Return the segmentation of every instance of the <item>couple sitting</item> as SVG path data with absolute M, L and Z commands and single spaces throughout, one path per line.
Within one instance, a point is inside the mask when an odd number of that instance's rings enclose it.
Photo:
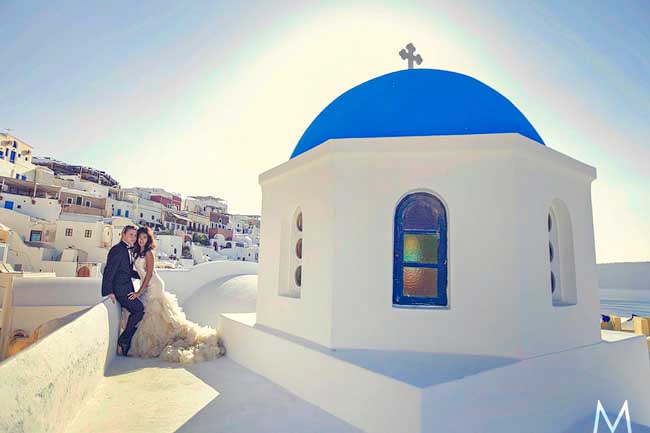
M 201 326 L 188 320 L 180 306 L 175 295 L 165 290 L 165 284 L 154 267 L 154 251 L 156 246 L 152 231 L 148 226 L 139 228 L 129 225 L 122 230 L 121 241 L 109 250 L 102 282 L 102 296 L 109 296 L 113 303 L 117 300 L 130 314 L 125 328 L 117 340 L 121 355 L 147 358 L 156 357 L 172 362 L 190 363 L 215 358 L 224 354 L 225 350 L 215 329 L 207 326 Z M 139 279 L 141 283 L 137 293 L 134 289 L 132 278 Z

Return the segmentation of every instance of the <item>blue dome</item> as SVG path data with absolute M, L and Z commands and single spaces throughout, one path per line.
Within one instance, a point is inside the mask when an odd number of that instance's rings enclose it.
M 292 153 L 292 158 L 330 139 L 343 138 L 396 137 L 409 136 L 450 135 L 502 133 L 519 133 L 543 145 L 543 140 L 521 112 L 506 98 L 492 88 L 469 76 L 447 71 L 428 69 L 412 69 L 394 72 L 372 79 L 349 90 L 338 97 L 321 112 L 306 130 Z

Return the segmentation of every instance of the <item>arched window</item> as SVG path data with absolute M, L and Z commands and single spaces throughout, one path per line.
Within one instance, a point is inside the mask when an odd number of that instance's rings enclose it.
M 394 227 L 393 305 L 429 305 L 444 306 L 448 305 L 447 292 L 447 220 L 445 208 L 441 200 L 429 193 L 417 192 L 408 195 L 400 201 L 395 212 Z
M 577 303 L 577 292 L 576 283 L 572 228 L 568 209 L 562 201 L 555 199 L 552 204 L 547 216 L 547 227 L 549 241 L 548 248 L 548 254 L 550 265 L 549 286 L 553 305 L 571 305 Z
M 280 281 L 279 294 L 286 297 L 300 298 L 301 294 L 303 278 L 302 268 L 303 252 L 303 214 L 301 208 L 296 208 L 291 218 L 290 235 L 290 249 L 284 266 L 288 265 L 288 271 Z M 286 244 L 282 244 L 286 247 Z
M 302 282 L 302 246 L 303 216 L 302 212 L 299 208 L 294 221 L 292 232 L 293 244 L 292 258 L 293 282 L 293 293 L 296 297 L 300 297 Z

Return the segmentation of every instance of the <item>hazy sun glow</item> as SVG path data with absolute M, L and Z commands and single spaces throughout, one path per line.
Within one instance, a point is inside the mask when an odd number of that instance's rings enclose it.
M 647 138 L 650 118 L 648 11 L 594 3 L 481 2 L 330 2 L 328 6 L 288 1 L 188 4 L 169 2 L 145 4 L 70 1 L 62 5 L 6 3 L 0 6 L 6 32 L 0 51 L 7 63 L 0 71 L 0 85 L 7 90 L 0 113 L 1 127 L 10 127 L 35 148 L 35 153 L 107 170 L 125 186 L 158 186 L 185 194 L 214 194 L 228 199 L 231 212 L 260 213 L 261 198 L 257 175 L 287 160 L 306 127 L 329 102 L 345 90 L 368 79 L 405 67 L 397 52 L 408 42 L 413 42 L 424 59 L 423 67 L 451 70 L 473 76 L 504 94 L 524 113 L 550 147 L 597 168 L 599 178 L 592 186 L 598 262 L 650 260 L 650 151 Z

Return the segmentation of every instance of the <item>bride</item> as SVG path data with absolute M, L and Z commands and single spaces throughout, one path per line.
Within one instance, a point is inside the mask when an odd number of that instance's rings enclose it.
M 154 257 L 155 241 L 151 229 L 145 226 L 138 229 L 136 243 L 133 250 L 135 258 L 134 266 L 140 277 L 141 285 L 138 291 L 129 294 L 130 299 L 139 298 L 144 305 L 145 316 L 139 323 L 132 340 L 128 356 L 148 358 L 159 357 L 163 360 L 171 362 L 190 363 L 213 359 L 224 354 L 225 350 L 216 330 L 208 326 L 201 326 L 188 320 L 178 303 L 176 295 L 165 290 L 165 284 L 154 267 Z

